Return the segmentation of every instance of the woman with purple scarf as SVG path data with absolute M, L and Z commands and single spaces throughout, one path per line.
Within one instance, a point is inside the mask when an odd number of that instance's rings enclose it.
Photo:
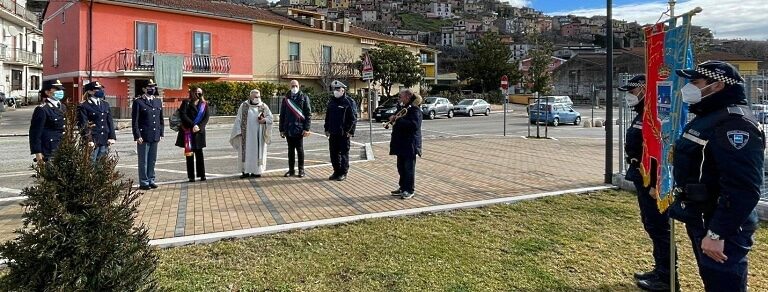
M 193 87 L 189 92 L 189 98 L 183 101 L 179 109 L 179 114 L 181 121 L 181 127 L 175 145 L 184 148 L 184 153 L 186 160 L 187 174 L 190 182 L 195 182 L 195 165 L 197 169 L 197 176 L 202 181 L 206 181 L 203 150 L 206 145 L 205 128 L 209 118 L 208 106 L 204 98 L 202 89 L 198 87 Z

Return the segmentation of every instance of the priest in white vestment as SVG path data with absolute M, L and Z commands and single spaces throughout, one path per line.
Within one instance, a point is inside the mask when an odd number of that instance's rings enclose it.
M 230 137 L 230 143 L 237 152 L 238 156 L 237 164 L 239 169 L 242 173 L 241 178 L 258 177 L 266 170 L 267 152 L 267 145 L 271 143 L 271 136 L 273 121 L 273 116 L 268 106 L 261 99 L 260 91 L 255 89 L 250 92 L 250 98 L 241 104 L 238 110 Z

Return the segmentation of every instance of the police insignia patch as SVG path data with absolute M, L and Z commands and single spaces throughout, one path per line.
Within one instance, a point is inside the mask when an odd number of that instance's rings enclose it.
M 748 143 L 749 139 L 749 133 L 744 131 L 737 130 L 727 131 L 727 137 L 732 146 L 738 150 L 742 148 Z

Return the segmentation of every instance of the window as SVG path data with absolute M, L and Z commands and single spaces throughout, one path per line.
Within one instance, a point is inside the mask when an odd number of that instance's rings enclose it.
M 38 76 L 32 75 L 34 76 L 30 76 L 30 81 L 29 90 L 39 90 L 40 88 L 40 76 Z
M 136 22 L 135 47 L 136 51 L 151 51 L 153 52 L 157 50 L 157 28 L 156 24 L 148 23 Z
M 211 55 L 211 34 L 203 32 L 193 32 L 193 53 L 200 55 Z
M 322 63 L 331 63 L 332 61 L 332 47 L 328 46 L 322 46 Z
M 32 41 L 31 44 L 31 52 L 33 53 L 37 53 L 37 43 L 36 41 Z
M 54 41 L 53 48 L 53 65 L 54 67 L 58 67 L 58 40 L 57 37 Z
M 11 86 L 12 90 L 22 90 L 22 71 L 20 70 L 11 70 L 11 79 L 12 83 Z
M 293 42 L 289 42 L 289 51 L 288 49 L 289 55 L 289 60 L 292 61 L 299 61 L 300 59 L 300 43 Z

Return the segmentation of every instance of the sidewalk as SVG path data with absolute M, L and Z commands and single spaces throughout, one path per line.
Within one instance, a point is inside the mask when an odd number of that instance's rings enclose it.
M 349 179 L 343 182 L 327 181 L 332 169 L 329 164 L 307 169 L 307 178 L 282 178 L 282 171 L 271 172 L 258 179 L 241 180 L 237 178 L 210 179 L 206 182 L 166 184 L 144 194 L 137 218 L 148 226 L 154 244 L 167 245 L 209 241 L 213 238 L 247 236 L 237 230 L 251 229 L 249 234 L 259 234 L 253 228 L 278 228 L 294 223 L 344 218 L 388 212 L 394 215 L 404 211 L 419 208 L 506 198 L 532 194 L 588 187 L 603 186 L 604 147 L 601 139 L 584 139 L 536 140 L 517 137 L 484 137 L 471 139 L 460 138 L 425 140 L 424 156 L 417 161 L 416 195 L 413 199 L 403 200 L 389 195 L 389 191 L 396 189 L 398 177 L 393 156 L 388 156 L 388 144 L 375 144 L 374 149 L 376 160 L 351 164 Z M 21 226 L 22 209 L 18 201 L 0 201 L 0 241 L 13 239 L 12 231 Z M 212 235 L 206 240 L 189 236 Z

